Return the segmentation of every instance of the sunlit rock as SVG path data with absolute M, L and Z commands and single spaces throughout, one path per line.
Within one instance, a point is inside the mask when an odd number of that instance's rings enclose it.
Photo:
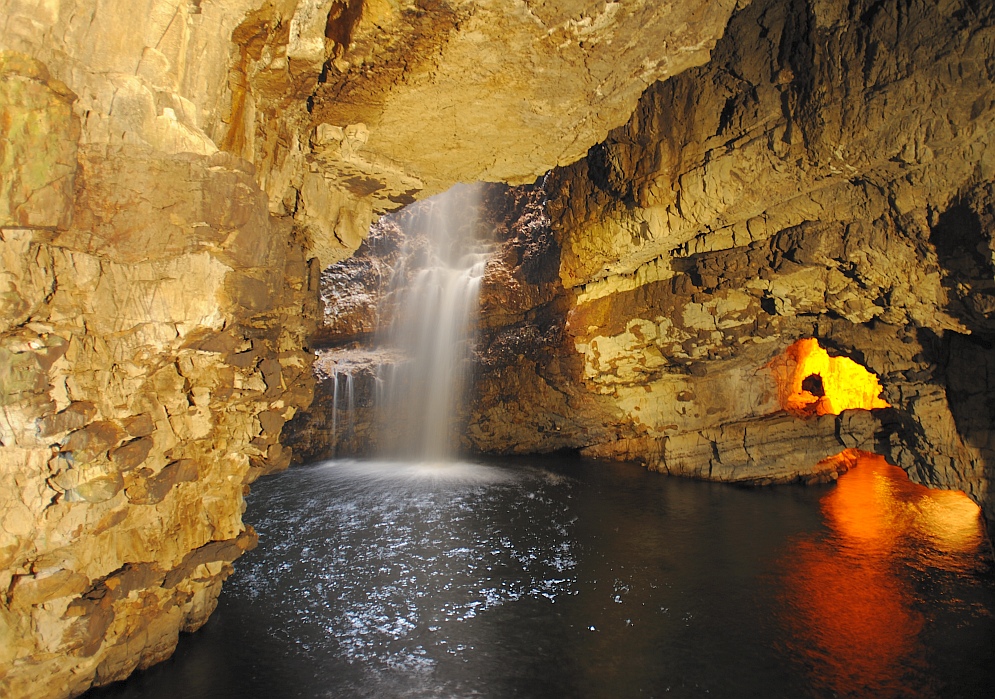
M 920 483 L 962 489 L 994 520 L 991 383 L 995 373 L 995 195 L 991 175 L 993 9 L 983 3 L 763 2 L 423 2 L 303 0 L 8 2 L 0 7 L 0 426 L 0 683 L 4 696 L 67 697 L 167 658 L 180 634 L 206 621 L 233 560 L 255 542 L 242 520 L 243 494 L 252 479 L 289 465 L 294 447 L 318 457 L 328 443 L 359 453 L 380 439 L 370 413 L 381 356 L 368 348 L 385 268 L 365 243 L 374 218 L 466 180 L 537 184 L 488 195 L 496 250 L 484 273 L 472 401 L 457 418 L 464 450 L 525 453 L 577 448 L 603 458 L 634 459 L 669 473 L 753 483 L 830 480 L 843 465 L 821 460 L 849 447 L 878 451 Z M 803 337 L 867 368 L 880 381 L 858 411 L 836 405 L 809 419 L 786 412 L 775 360 Z M 800 375 L 800 387 L 817 400 L 831 395 L 828 367 Z M 319 395 L 333 410 L 302 415 L 311 400 L 315 347 L 321 347 Z M 342 266 L 326 278 L 326 324 L 315 333 L 320 269 L 333 261 Z

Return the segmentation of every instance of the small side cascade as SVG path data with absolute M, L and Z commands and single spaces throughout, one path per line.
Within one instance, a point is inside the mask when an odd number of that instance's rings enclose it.
M 333 393 L 331 414 L 332 424 L 331 444 L 336 448 L 341 438 L 345 438 L 351 435 L 355 429 L 355 411 L 356 407 L 355 392 L 355 379 L 353 371 L 347 368 L 335 368 L 332 372 Z M 343 432 L 339 433 L 339 412 L 344 409 L 345 424 Z M 340 393 L 344 394 L 340 400 Z
M 338 416 L 339 376 L 338 369 L 333 372 L 333 379 L 332 422 L 332 444 L 337 446 L 338 428 Z

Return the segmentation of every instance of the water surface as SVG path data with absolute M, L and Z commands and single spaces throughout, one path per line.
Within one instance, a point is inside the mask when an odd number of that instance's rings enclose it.
M 200 632 L 183 638 L 174 658 L 121 684 L 92 692 L 90 696 L 207 699 L 234 697 L 944 697 L 986 697 L 995 685 L 995 583 L 981 552 L 983 541 L 977 509 L 950 493 L 926 491 L 908 483 L 901 471 L 873 458 L 842 477 L 836 486 L 749 489 L 663 477 L 630 465 L 593 463 L 570 458 L 452 465 L 333 462 L 298 468 L 255 484 L 246 516 L 260 534 L 260 547 L 237 561 L 214 616 Z

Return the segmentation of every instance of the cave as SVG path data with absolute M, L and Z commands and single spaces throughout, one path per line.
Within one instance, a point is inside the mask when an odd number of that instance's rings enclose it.
M 815 415 L 838 415 L 845 410 L 861 409 L 872 410 L 892 407 L 879 396 L 883 390 L 877 377 L 856 362 L 846 357 L 831 357 L 815 338 L 802 338 L 786 348 L 783 356 L 775 360 L 775 379 L 778 384 L 778 393 L 783 409 L 793 414 L 804 417 Z
M 639 695 L 986 696 L 995 680 L 991 535 L 995 527 L 995 194 L 988 148 L 995 133 L 995 7 L 968 0 L 720 0 L 709 2 L 262 0 L 10 0 L 0 11 L 0 696 L 39 699 L 183 696 L 199 685 L 203 696 L 634 696 Z

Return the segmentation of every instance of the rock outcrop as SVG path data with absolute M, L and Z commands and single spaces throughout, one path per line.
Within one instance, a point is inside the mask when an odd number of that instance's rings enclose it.
M 708 63 L 648 88 L 631 118 L 577 163 L 554 170 L 537 186 L 510 193 L 494 210 L 511 209 L 485 288 L 475 396 L 464 423 L 464 447 L 482 452 L 527 453 L 573 448 L 595 457 L 642 460 L 652 469 L 697 477 L 756 483 L 821 479 L 828 471 L 817 464 L 845 449 L 862 448 L 885 454 L 922 484 L 965 490 L 995 522 L 991 382 L 995 274 L 989 145 L 995 124 L 995 82 L 990 68 L 995 50 L 993 10 L 966 3 L 757 2 L 737 10 Z M 803 338 L 815 338 L 835 356 L 850 358 L 878 376 L 884 391 L 868 410 L 821 416 L 793 415 L 780 382 L 789 346 Z
M 990 380 L 995 242 L 989 206 L 995 86 L 990 68 L 995 50 L 993 10 L 968 4 L 795 2 L 755 2 L 735 15 L 708 63 L 648 89 L 631 119 L 577 164 L 554 171 L 547 180 L 551 225 L 562 251 L 560 266 L 563 340 L 537 360 L 522 355 L 483 374 L 468 438 L 481 451 L 544 451 L 573 445 L 598 456 L 643 459 L 651 468 L 703 477 L 758 481 L 809 477 L 800 466 L 847 447 L 872 444 L 925 485 L 963 489 L 982 505 L 989 522 L 995 521 L 992 385 Z M 877 410 L 854 432 L 837 418 L 805 423 L 783 413 L 772 365 L 792 342 L 814 336 L 834 354 L 851 357 L 878 375 L 890 410 Z M 787 444 L 806 455 L 797 463 L 784 459 Z
M 263 3 L 247 15 L 232 36 L 240 51 L 231 68 L 217 120 L 207 130 L 222 147 L 255 163 L 273 213 L 293 215 L 309 233 L 313 252 L 326 266 L 347 257 L 358 248 L 375 217 L 445 189 L 458 181 L 531 181 L 556 165 L 571 163 L 628 117 L 643 90 L 654 82 L 705 62 L 738 0 L 681 3 L 629 2 L 479 0 L 425 0 L 415 3 L 361 0 L 285 0 Z
M 232 560 L 254 544 L 254 533 L 242 524 L 243 491 L 258 474 L 285 467 L 291 456 L 278 442 L 281 424 L 311 400 L 310 357 L 303 350 L 315 314 L 313 290 L 317 283 L 291 227 L 271 220 L 250 166 L 225 153 L 168 155 L 142 145 L 78 144 L 81 127 L 72 109 L 73 94 L 34 60 L 4 55 L 0 85 L 16 97 L 5 102 L 4 123 L 14 124 L 4 157 L 7 192 L 0 236 L 4 314 L 0 331 L 0 557 L 0 683 L 6 696 L 69 696 L 169 657 L 180 631 L 196 629 L 208 619 Z
M 2 0 L 0 12 L 0 370 L 0 694 L 64 698 L 167 657 L 180 631 L 194 629 L 208 617 L 231 562 L 254 541 L 241 519 L 245 486 L 262 473 L 287 466 L 291 453 L 281 441 L 284 424 L 309 403 L 319 265 L 346 258 L 361 244 L 373 217 L 465 179 L 529 180 L 557 164 L 566 165 L 627 119 L 645 86 L 705 62 L 738 2 L 626 3 L 425 0 L 417 3 L 341 0 L 146 0 Z
M 848 448 L 884 453 L 920 483 L 965 490 L 995 523 L 995 196 L 991 142 L 995 127 L 995 9 L 982 2 L 770 0 L 671 3 L 339 0 L 0 1 L 0 608 L 0 694 L 13 697 L 69 697 L 162 659 L 209 615 L 233 560 L 255 542 L 241 519 L 245 487 L 261 474 L 287 467 L 294 447 L 305 457 L 370 450 L 382 429 L 373 412 L 376 368 L 391 359 L 369 352 L 393 246 L 360 248 L 373 219 L 463 179 L 536 184 L 486 189 L 496 253 L 485 278 L 474 398 L 459 419 L 467 450 L 525 453 L 571 448 L 602 458 L 637 459 L 662 472 L 751 483 L 830 479 L 847 467 Z M 804 337 L 859 363 L 880 378 L 883 403 L 835 414 L 801 414 L 784 401 L 784 378 L 796 360 L 789 347 Z M 324 280 L 332 306 L 317 333 L 319 268 L 342 261 Z M 334 410 L 311 410 L 313 343 L 322 343 L 317 394 Z M 805 377 L 814 399 L 826 387 L 818 377 Z

